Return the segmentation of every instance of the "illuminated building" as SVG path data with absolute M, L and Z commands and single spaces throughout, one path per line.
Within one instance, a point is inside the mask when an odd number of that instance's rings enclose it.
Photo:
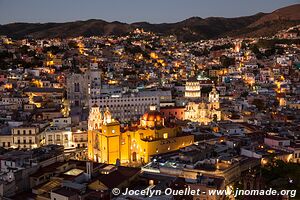
M 128 121 L 135 118 L 138 119 L 146 110 L 150 105 L 154 104 L 158 106 L 159 106 L 160 100 L 158 96 L 154 96 L 150 97 L 146 96 L 141 96 L 141 94 L 137 95 L 139 96 L 127 95 L 122 95 L 122 97 L 102 97 L 90 100 L 90 105 L 93 103 L 98 105 L 101 108 L 109 107 L 111 110 L 112 115 L 119 119 L 117 120 L 124 121 Z
M 0 138 L 1 143 L 0 141 L 0 147 L 5 148 L 11 148 L 11 146 L 13 143 L 13 138 L 11 134 L 2 134 L 1 133 Z
M 37 148 L 39 144 L 38 140 L 39 128 L 35 126 L 25 126 L 21 125 L 23 126 L 16 127 L 11 130 L 13 137 L 13 147 L 18 148 L 29 148 L 27 149 Z
M 184 119 L 189 120 L 194 122 L 198 122 L 202 124 L 207 124 L 211 122 L 212 121 L 217 121 L 221 120 L 221 115 L 219 98 L 219 94 L 214 86 L 212 90 L 209 94 L 208 103 L 203 102 L 203 101 L 199 103 L 195 102 L 189 102 L 186 107 L 184 114 Z
M 121 163 L 136 163 L 138 164 L 147 163 L 152 156 L 163 153 L 170 152 L 189 145 L 194 142 L 194 136 L 192 135 L 183 134 L 180 127 L 169 127 L 165 126 L 163 116 L 157 111 L 155 106 L 150 106 L 150 110 L 143 115 L 140 119 L 140 125 L 136 127 L 132 127 L 122 133 L 119 122 L 113 119 L 110 112 L 107 108 L 103 114 L 96 104 L 91 108 L 88 123 L 88 153 L 89 159 L 99 162 L 112 164 Z
M 61 101 L 63 97 L 64 94 L 63 89 L 59 88 L 41 88 L 33 87 L 29 87 L 23 90 L 24 94 L 28 96 L 29 98 L 29 102 L 30 104 L 34 104 L 38 107 L 40 107 L 40 102 L 35 102 L 35 97 L 40 97 L 42 98 L 44 102 L 50 101 L 52 102 L 61 103 Z
M 171 118 L 175 118 L 180 120 L 184 120 L 184 115 L 185 107 L 183 106 L 181 107 L 167 106 L 159 109 L 162 114 L 166 119 Z
M 142 116 L 149 107 L 151 105 L 155 105 L 159 107 L 161 102 L 168 102 L 172 100 L 171 91 L 159 91 L 161 90 L 153 91 L 145 91 L 133 92 L 125 94 L 122 94 L 122 90 L 119 91 L 114 87 L 110 88 L 101 88 L 102 97 L 98 97 L 90 98 L 89 103 L 90 107 L 96 104 L 101 108 L 109 107 L 111 113 L 114 117 L 120 121 L 130 121 L 131 119 L 138 120 L 140 116 Z
M 66 82 L 67 98 L 69 101 L 71 106 L 87 106 L 88 98 L 88 81 L 87 77 L 89 77 L 85 74 L 73 74 L 69 75 Z
M 188 98 L 200 98 L 201 96 L 201 89 L 200 82 L 194 77 L 192 78 L 191 78 L 186 82 L 185 89 L 185 97 Z
M 9 89 L 8 90 L 13 88 L 12 84 L 10 83 L 6 83 L 4 86 L 5 89 Z
M 44 131 L 39 134 L 40 142 L 39 146 L 43 146 L 53 144 L 60 145 L 64 146 L 65 149 L 76 148 L 85 148 L 87 145 L 87 132 L 78 130 L 80 131 L 73 132 L 68 128 L 63 129 L 59 129 L 55 126 L 50 126 L 52 127 L 49 127 Z
M 240 41 L 236 41 L 238 42 L 235 42 L 235 48 L 234 49 L 236 53 L 240 52 L 241 47 L 242 45 Z
M 74 73 L 68 76 L 67 81 L 67 97 L 70 102 L 71 107 L 72 106 L 88 106 L 89 100 L 90 99 L 95 99 L 99 97 L 100 97 L 101 83 L 101 70 L 98 69 L 98 67 L 97 63 L 92 63 L 89 69 L 84 73 Z
M 49 127 L 49 128 L 42 132 L 39 137 L 40 137 L 40 145 L 42 145 L 43 146 L 52 144 L 61 145 L 65 148 L 71 147 L 72 139 L 72 132 L 67 130 L 62 130 L 58 129 L 55 127 Z

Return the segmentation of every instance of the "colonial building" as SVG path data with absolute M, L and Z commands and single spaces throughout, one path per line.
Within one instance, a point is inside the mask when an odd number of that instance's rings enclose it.
M 28 126 L 23 125 L 16 127 L 11 129 L 11 130 L 13 137 L 13 147 L 18 148 L 24 148 L 31 149 L 36 148 L 38 147 L 38 143 L 39 127 L 35 126 Z
M 110 95 L 104 93 L 104 90 L 101 90 L 102 97 L 92 98 L 89 101 L 89 106 L 91 107 L 96 104 L 101 108 L 108 107 L 113 116 L 120 122 L 133 120 L 131 119 L 137 120 L 146 112 L 150 105 L 155 105 L 160 108 L 160 103 L 164 103 L 172 101 L 172 96 L 171 91 L 163 91 L 159 90 L 151 91 L 143 91 L 135 92 L 124 94 L 121 93 L 113 95 L 109 94 Z
M 147 97 L 141 96 L 134 96 L 132 95 L 128 96 L 124 96 L 116 98 L 110 97 L 105 97 L 96 99 L 89 101 L 95 104 L 96 104 L 101 108 L 99 109 L 104 109 L 105 107 L 109 108 L 113 116 L 119 120 L 120 121 L 129 121 L 132 119 L 139 119 L 139 117 L 143 115 L 149 106 L 153 104 L 159 106 L 160 102 L 160 100 L 158 96 Z
M 221 115 L 219 98 L 219 94 L 214 86 L 212 90 L 209 94 L 208 102 L 200 101 L 202 102 L 189 102 L 186 107 L 186 109 L 184 112 L 184 117 L 187 121 L 188 120 L 195 122 L 198 122 L 203 124 L 207 124 L 212 121 L 217 121 L 221 120 Z
M 101 83 L 101 71 L 96 63 L 92 63 L 90 67 L 86 72 L 82 73 L 74 73 L 69 75 L 67 79 L 66 89 L 67 91 L 67 98 L 69 99 L 71 107 L 72 106 L 88 106 L 89 100 L 90 99 L 92 99 L 100 97 Z
M 94 105 L 91 109 L 89 117 L 88 128 L 88 155 L 89 159 L 99 162 L 112 164 L 125 163 L 147 163 L 152 156 L 163 153 L 170 152 L 189 145 L 194 142 L 194 136 L 182 132 L 180 127 L 174 126 L 167 126 L 164 124 L 164 120 L 161 114 L 157 111 L 155 106 L 151 106 L 149 111 L 142 116 L 140 120 L 140 125 L 135 127 L 131 127 L 126 130 L 121 130 L 119 122 L 113 119 L 109 110 L 107 108 L 103 114 L 102 113 L 97 105 Z
M 200 98 L 201 96 L 201 89 L 200 82 L 196 79 L 198 78 L 194 77 L 187 80 L 189 81 L 186 82 L 185 89 L 185 97 L 188 98 Z

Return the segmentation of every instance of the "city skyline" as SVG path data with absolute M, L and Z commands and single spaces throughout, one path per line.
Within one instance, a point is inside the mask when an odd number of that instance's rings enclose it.
M 0 25 L 0 199 L 11 200 L 97 200 L 150 199 L 160 200 L 173 199 L 229 200 L 268 199 L 280 200 L 299 199 L 300 181 L 300 4 L 293 0 L 275 1 L 201 0 L 163 0 L 141 1 L 135 0 L 87 1 L 71 0 L 35 0 L 17 1 L 0 0 L 0 23 L 19 21 L 26 22 Z
M 298 4 L 297 0 L 281 1 L 262 1 L 240 2 L 235 0 L 231 0 L 226 2 L 220 0 L 196 2 L 191 0 L 185 1 L 174 0 L 170 5 L 170 1 L 161 2 L 157 0 L 149 2 L 133 0 L 134 1 L 124 1 L 120 2 L 116 0 L 108 2 L 98 1 L 91 0 L 84 4 L 79 1 L 73 1 L 67 0 L 62 2 L 58 1 L 46 1 L 40 2 L 36 0 L 32 0 L 21 2 L 2 0 L 0 3 L 0 24 L 7 24 L 17 22 L 30 22 L 35 23 L 58 22 L 64 22 L 93 19 L 101 19 L 107 21 L 118 21 L 126 23 L 131 23 L 145 21 L 151 23 L 172 23 L 181 21 L 194 16 L 205 18 L 210 17 L 235 17 L 253 15 L 260 12 L 269 13 L 279 8 L 291 5 Z

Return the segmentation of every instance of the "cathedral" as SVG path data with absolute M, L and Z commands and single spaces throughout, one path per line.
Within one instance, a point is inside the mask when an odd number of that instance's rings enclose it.
M 112 118 L 111 114 L 108 108 L 103 112 L 102 112 L 97 105 L 91 106 L 88 122 L 88 156 L 90 160 L 102 163 L 127 165 L 132 163 L 137 164 L 143 164 L 149 162 L 150 158 L 158 154 L 174 151 L 184 147 L 190 145 L 194 142 L 194 136 L 181 131 L 181 128 L 175 125 L 165 126 L 164 119 L 161 114 L 156 108 L 155 106 L 150 106 L 150 110 L 141 117 L 139 125 L 132 127 L 121 127 L 120 123 Z
M 216 89 L 214 85 L 212 89 L 212 90 L 209 94 L 208 100 L 206 99 L 200 99 L 200 93 L 199 95 L 197 91 L 197 96 L 198 98 L 193 101 L 189 101 L 184 112 L 184 118 L 185 120 L 189 120 L 193 122 L 198 122 L 205 125 L 213 121 L 217 121 L 221 120 L 221 113 L 219 99 L 219 94 Z M 197 100 L 201 100 L 199 101 L 197 103 Z

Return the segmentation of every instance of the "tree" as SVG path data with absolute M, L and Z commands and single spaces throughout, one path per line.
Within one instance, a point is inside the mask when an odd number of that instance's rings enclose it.
M 264 109 L 265 105 L 262 99 L 254 99 L 252 103 L 254 105 L 259 109 L 257 110 L 261 110 L 260 111 Z
M 246 98 L 248 95 L 249 94 L 248 91 L 244 91 L 241 95 L 241 97 L 242 97 Z
M 234 65 L 235 63 L 235 59 L 234 58 L 230 58 L 224 55 L 223 54 L 220 58 L 220 63 L 221 61 L 222 66 L 227 67 L 231 66 L 229 65 Z
M 68 42 L 68 47 L 71 49 L 76 48 L 74 49 L 78 48 L 78 46 L 76 42 L 75 41 L 72 41 Z
M 259 49 L 257 45 L 252 45 L 250 49 L 255 55 L 256 55 L 257 59 L 261 59 L 262 58 L 262 54 Z

